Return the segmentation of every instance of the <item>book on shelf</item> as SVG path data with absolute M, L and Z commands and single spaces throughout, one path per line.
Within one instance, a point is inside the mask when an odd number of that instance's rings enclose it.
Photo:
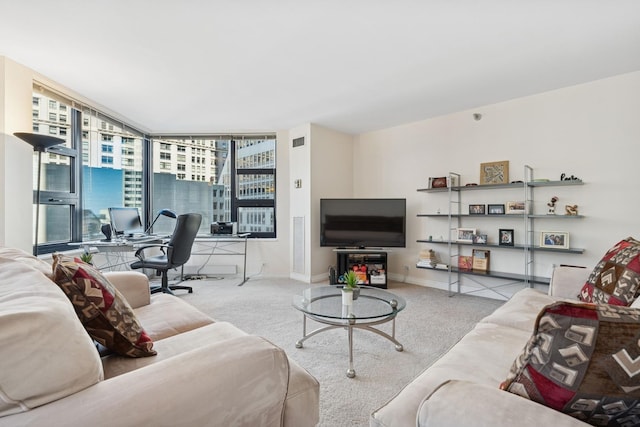
M 430 261 L 424 260 L 419 260 L 416 265 L 417 267 L 424 268 L 441 269 L 446 270 L 448 267 L 448 265 L 443 263 L 431 263 Z

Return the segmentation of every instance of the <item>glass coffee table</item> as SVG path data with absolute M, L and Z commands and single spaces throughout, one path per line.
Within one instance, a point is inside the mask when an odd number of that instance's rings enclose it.
M 347 377 L 355 378 L 355 371 L 353 367 L 353 329 L 356 328 L 371 331 L 393 342 L 397 351 L 403 351 L 403 346 L 395 339 L 395 319 L 398 313 L 405 308 L 406 302 L 403 298 L 387 291 L 372 287 L 360 286 L 360 293 L 358 298 L 353 301 L 351 305 L 343 305 L 341 287 L 335 286 L 320 286 L 306 289 L 303 294 L 294 296 L 293 301 L 293 306 L 303 313 L 303 337 L 296 342 L 296 348 L 302 348 L 305 340 L 319 333 L 336 328 L 345 328 L 348 332 L 349 360 L 349 368 L 346 373 Z M 307 318 L 326 325 L 308 333 L 307 333 Z M 372 326 L 392 321 L 392 331 L 390 335 Z

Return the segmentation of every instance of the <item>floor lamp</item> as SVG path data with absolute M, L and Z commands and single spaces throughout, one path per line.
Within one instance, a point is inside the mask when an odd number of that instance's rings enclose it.
M 38 238 L 39 216 L 40 194 L 41 158 L 41 154 L 47 150 L 47 148 L 57 145 L 64 144 L 65 140 L 47 135 L 29 133 L 17 132 L 15 136 L 30 144 L 38 154 L 38 168 L 37 179 L 36 202 L 35 242 L 33 249 L 33 255 L 38 256 Z

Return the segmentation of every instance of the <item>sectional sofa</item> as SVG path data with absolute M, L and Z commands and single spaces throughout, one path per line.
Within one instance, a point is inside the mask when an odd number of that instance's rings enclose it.
M 369 420 L 372 427 L 411 426 L 429 427 L 464 426 L 517 426 L 522 427 L 553 426 L 575 427 L 589 425 L 640 426 L 640 307 L 638 295 L 640 287 L 640 242 L 630 238 L 622 241 L 611 249 L 594 269 L 559 267 L 554 270 L 548 293 L 528 288 L 518 292 L 507 302 L 481 321 L 443 356 L 409 384 L 387 403 L 373 412 Z
M 55 269 L 48 263 L 16 249 L 0 247 L 0 426 L 217 426 L 315 426 L 319 420 L 319 385 L 315 378 L 286 356 L 285 352 L 261 337 L 248 335 L 228 322 L 217 322 L 178 298 L 164 294 L 150 295 L 147 277 L 137 272 L 106 273 L 103 277 L 115 287 L 133 314 L 124 314 L 113 322 L 137 326 L 129 336 L 110 331 L 101 336 L 95 321 L 113 321 L 104 304 L 114 305 L 108 292 L 85 279 L 86 289 L 77 286 L 71 275 L 80 276 L 78 271 L 59 281 L 74 264 L 73 260 L 64 260 L 67 270 Z M 115 343 L 121 354 L 101 346 L 101 342 Z M 97 341 L 88 334 L 91 329 L 98 337 Z M 69 293 L 70 288 L 85 295 Z

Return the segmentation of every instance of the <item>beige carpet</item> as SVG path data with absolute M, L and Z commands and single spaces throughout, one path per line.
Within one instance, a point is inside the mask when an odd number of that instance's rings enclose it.
M 328 331 L 308 339 L 302 349 L 295 348 L 295 342 L 302 336 L 302 314 L 293 308 L 291 302 L 294 295 L 310 285 L 286 279 L 251 278 L 244 286 L 238 287 L 239 278 L 231 278 L 188 281 L 194 288 L 194 294 L 179 292 L 179 296 L 215 319 L 232 323 L 246 332 L 262 336 L 284 349 L 288 355 L 318 379 L 321 387 L 320 410 L 322 427 L 368 426 L 370 413 L 395 395 L 407 384 L 453 345 L 481 319 L 501 305 L 501 301 L 466 295 L 449 296 L 446 291 L 400 283 L 389 283 L 389 290 L 407 299 L 407 308 L 398 315 L 396 323 L 396 337 L 404 346 L 404 352 L 397 352 L 392 343 L 376 334 L 360 330 L 354 330 L 354 365 L 357 375 L 353 380 L 345 376 L 348 363 L 347 331 L 340 329 Z M 314 330 L 319 324 L 308 321 L 308 331 Z M 378 326 L 390 334 L 391 323 Z

